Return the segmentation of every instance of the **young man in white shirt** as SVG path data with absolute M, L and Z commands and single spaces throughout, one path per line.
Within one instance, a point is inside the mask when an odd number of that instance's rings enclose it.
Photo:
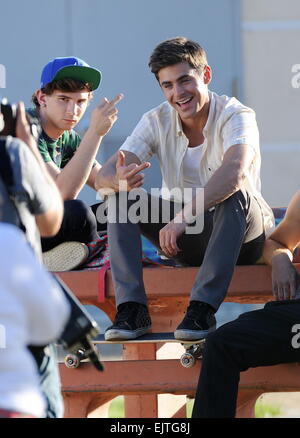
M 174 335 L 177 339 L 190 340 L 202 338 L 215 329 L 216 322 L 214 314 L 224 299 L 236 264 L 254 264 L 261 255 L 266 232 L 275 225 L 271 208 L 264 201 L 260 192 L 260 162 L 259 137 L 254 111 L 233 98 L 219 96 L 208 89 L 212 74 L 205 52 L 199 44 L 182 37 L 162 42 L 156 47 L 150 58 L 149 67 L 156 77 L 166 99 L 161 105 L 145 114 L 117 153 L 109 159 L 98 174 L 96 185 L 99 189 L 109 188 L 116 192 L 117 208 L 123 208 L 119 201 L 123 196 L 122 191 L 131 191 L 142 186 L 144 178 L 142 171 L 151 165 L 148 161 L 154 154 L 158 157 L 163 179 L 163 195 L 166 199 L 158 201 L 160 213 L 165 208 L 171 212 L 171 217 L 167 220 L 160 216 L 157 224 L 150 221 L 153 216 L 152 197 L 148 196 L 148 216 L 141 221 L 119 220 L 117 209 L 116 220 L 110 220 L 108 226 L 111 255 L 111 265 L 116 294 L 117 314 L 113 324 L 105 333 L 106 339 L 131 339 L 146 333 L 151 325 L 142 275 L 140 236 L 141 232 L 162 250 L 164 254 L 185 265 L 201 266 L 191 292 L 190 303 L 183 321 L 177 328 Z M 203 218 L 203 229 L 188 230 L 193 222 Z M 188 187 L 192 193 L 189 199 L 182 200 L 180 194 Z M 128 211 L 132 203 L 128 202 Z

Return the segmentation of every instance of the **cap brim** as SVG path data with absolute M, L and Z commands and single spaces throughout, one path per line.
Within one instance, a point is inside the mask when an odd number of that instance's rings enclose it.
M 90 67 L 80 66 L 66 66 L 59 70 L 53 79 L 53 80 L 57 80 L 67 78 L 77 79 L 90 84 L 92 90 L 96 90 L 99 86 L 101 81 L 101 72 L 98 70 Z

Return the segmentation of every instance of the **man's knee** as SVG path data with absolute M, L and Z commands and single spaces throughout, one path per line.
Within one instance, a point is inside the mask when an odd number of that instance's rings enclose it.
M 90 207 L 82 201 L 80 200 L 70 200 L 64 202 L 64 208 L 65 214 L 66 216 L 74 219 L 76 217 L 81 222 L 86 220 L 89 221 L 94 221 L 95 219 L 94 215 Z
M 64 205 L 65 211 L 72 212 L 76 211 L 81 212 L 86 212 L 88 208 L 90 211 L 90 209 L 83 201 L 79 200 L 75 199 L 77 200 L 70 200 L 64 201 Z
M 224 340 L 225 340 L 225 344 L 226 342 L 226 338 L 224 339 L 223 338 L 220 327 L 219 329 L 210 333 L 209 333 L 205 340 L 205 352 L 211 354 L 216 354 L 216 352 L 220 350 L 220 347 L 224 346 Z
M 243 210 L 245 211 L 249 208 L 250 200 L 250 196 L 248 192 L 244 189 L 240 189 L 222 202 L 223 203 L 219 203 L 225 207 L 232 207 L 234 208 L 239 207 Z
M 216 331 L 210 333 L 207 337 L 205 341 L 205 351 L 211 354 L 216 355 L 227 355 L 229 354 L 234 356 L 238 353 L 235 340 L 236 331 L 235 324 L 229 323 L 223 326 L 219 327 Z

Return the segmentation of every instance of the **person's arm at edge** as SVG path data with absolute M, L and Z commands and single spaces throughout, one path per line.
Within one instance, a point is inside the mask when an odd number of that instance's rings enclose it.
M 42 237 L 50 237 L 56 235 L 60 228 L 63 216 L 63 202 L 59 191 L 55 183 L 48 172 L 45 164 L 39 152 L 35 141 L 30 132 L 30 129 L 26 118 L 24 105 L 21 101 L 18 106 L 17 133 L 17 137 L 24 141 L 34 156 L 38 164 L 45 179 L 46 184 L 45 187 L 45 196 L 48 196 L 52 198 L 52 207 L 44 213 L 35 216 L 37 226 Z
M 265 242 L 263 256 L 265 262 L 272 267 L 272 283 L 274 296 L 278 299 L 285 299 L 294 298 L 299 281 L 299 277 L 292 263 L 294 250 L 298 245 L 300 241 L 300 191 L 298 191 L 292 198 L 289 204 L 284 218 Z

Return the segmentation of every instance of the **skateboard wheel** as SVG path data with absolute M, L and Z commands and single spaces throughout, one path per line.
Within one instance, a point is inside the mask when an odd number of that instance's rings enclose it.
M 66 366 L 66 367 L 71 368 L 77 368 L 79 366 L 80 362 L 80 358 L 75 354 L 68 354 L 65 358 L 64 362 Z
M 69 368 L 76 368 L 80 365 L 81 359 L 82 361 L 85 357 L 85 353 L 84 349 L 79 349 L 73 353 L 69 353 L 65 358 L 65 365 Z
M 182 366 L 188 368 L 192 367 L 195 363 L 195 359 L 193 355 L 189 353 L 185 353 L 181 356 L 180 361 Z

